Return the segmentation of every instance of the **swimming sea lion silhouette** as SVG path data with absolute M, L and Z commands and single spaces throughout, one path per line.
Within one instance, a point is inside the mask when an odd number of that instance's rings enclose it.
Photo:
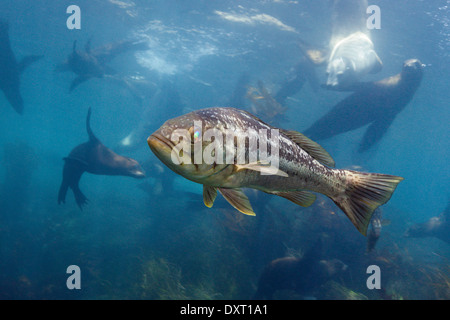
M 136 178 L 144 178 L 145 174 L 137 161 L 117 154 L 103 145 L 97 137 L 93 133 L 90 126 L 91 108 L 89 108 L 86 123 L 86 127 L 89 137 L 89 141 L 74 148 L 71 152 L 68 157 L 64 158 L 65 162 L 63 172 L 63 180 L 59 190 L 58 199 L 58 204 L 65 203 L 66 194 L 69 187 L 72 189 L 77 203 L 80 209 L 87 203 L 87 199 L 79 188 L 79 181 L 83 173 L 86 172 L 98 175 L 124 176 L 128 176 Z
M 435 237 L 450 244 L 450 199 L 446 208 L 439 216 L 430 218 L 427 222 L 415 224 L 410 227 L 405 234 L 406 237 L 415 238 L 431 237 Z
M 124 41 L 112 44 L 109 44 L 102 47 L 91 50 L 90 40 L 85 46 L 85 52 L 76 49 L 77 43 L 75 40 L 73 44 L 73 49 L 67 60 L 63 63 L 57 66 L 55 70 L 59 72 L 67 71 L 71 71 L 78 76 L 72 81 L 70 88 L 71 93 L 75 87 L 93 77 L 100 78 L 116 74 L 116 71 L 106 65 L 118 55 L 128 51 L 148 50 L 149 48 L 147 44 L 142 42 Z
M 368 124 L 370 124 L 363 137 L 359 147 L 359 152 L 364 152 L 380 141 L 396 117 L 412 99 L 420 84 L 423 76 L 423 69 L 424 65 L 417 59 L 411 59 L 404 62 L 401 73 L 376 82 L 366 82 L 354 84 L 351 90 L 355 92 L 338 103 L 326 114 L 303 133 L 312 140 L 322 140 L 330 138 L 336 135 L 357 129 Z
M 320 239 L 302 258 L 288 257 L 281 258 L 274 260 L 267 265 L 264 269 L 258 283 L 258 288 L 253 298 L 256 299 L 272 299 L 275 292 L 279 290 L 292 290 L 301 295 L 307 296 L 313 294 L 314 290 L 318 288 L 327 281 L 331 279 L 333 275 L 345 271 L 347 267 L 343 262 L 337 259 L 327 260 L 321 259 L 322 252 L 322 244 Z
M 21 114 L 23 113 L 24 105 L 23 99 L 20 92 L 20 75 L 30 64 L 42 58 L 42 55 L 30 55 L 25 57 L 18 63 L 12 51 L 8 31 L 9 27 L 7 22 L 0 20 L 0 88 L 4 93 L 6 98 L 17 113 Z
M 360 81 L 362 77 L 369 73 L 373 74 L 379 72 L 382 68 L 382 62 L 374 49 L 374 45 L 371 39 L 370 31 L 367 27 L 367 18 L 366 11 L 368 7 L 368 0 L 333 0 L 331 20 L 331 35 L 328 48 L 324 50 L 316 49 L 302 41 L 300 44 L 305 54 L 313 64 L 318 65 L 326 64 L 326 71 L 327 79 L 325 88 L 340 91 L 347 90 L 348 87 Z
M 380 71 L 382 67 L 382 63 L 374 49 L 374 46 L 370 38 L 365 34 L 361 32 L 356 32 L 343 39 L 336 43 L 331 52 L 328 62 L 326 73 L 328 77 L 326 87 L 339 90 L 346 88 L 354 83 L 358 82 L 361 77 L 368 73 L 376 73 Z

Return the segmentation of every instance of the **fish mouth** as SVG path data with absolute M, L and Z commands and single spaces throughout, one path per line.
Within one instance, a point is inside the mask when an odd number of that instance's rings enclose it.
M 172 147 L 175 145 L 170 140 L 166 138 L 162 135 L 158 133 L 154 133 L 152 134 L 151 134 L 147 140 L 147 141 L 150 146 L 153 145 L 157 145 L 162 144 L 166 146 Z
M 147 140 L 149 146 L 152 151 L 157 155 L 166 156 L 170 155 L 175 145 L 173 142 L 162 135 L 158 133 L 152 133 Z

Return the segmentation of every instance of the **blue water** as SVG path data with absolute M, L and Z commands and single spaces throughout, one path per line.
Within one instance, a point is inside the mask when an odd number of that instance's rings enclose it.
M 287 290 L 277 293 L 278 299 L 347 299 L 352 292 L 369 299 L 450 299 L 450 245 L 436 238 L 405 238 L 407 227 L 440 215 L 449 200 L 450 169 L 449 164 L 450 36 L 448 0 L 370 1 L 381 8 L 381 29 L 371 31 L 372 39 L 384 66 L 380 73 L 365 76 L 364 81 L 379 80 L 400 72 L 404 60 L 417 57 L 425 65 L 423 81 L 413 99 L 397 117 L 379 144 L 363 155 L 355 151 L 365 129 L 359 129 L 329 139 L 320 143 L 334 158 L 338 168 L 361 168 L 365 171 L 397 175 L 405 178 L 383 209 L 383 217 L 391 222 L 382 228 L 375 250 L 367 254 L 366 241 L 330 199 L 320 195 L 312 207 L 302 208 L 278 197 L 247 191 L 254 208 L 258 208 L 257 217 L 243 216 L 219 197 L 211 210 L 203 205 L 201 188 L 170 171 L 151 153 L 144 136 L 134 149 L 120 150 L 119 142 L 139 127 L 150 134 L 168 119 L 196 109 L 217 106 L 231 106 L 251 111 L 250 101 L 244 99 L 243 105 L 228 105 L 241 74 L 246 74 L 252 87 L 261 79 L 270 92 L 276 92 L 299 58 L 298 39 L 325 46 L 330 36 L 330 1 L 299 1 L 121 0 L 47 1 L 3 0 L 0 4 L 0 19 L 8 21 L 11 46 L 17 60 L 29 54 L 45 56 L 26 69 L 21 77 L 21 91 L 24 101 L 24 115 L 18 115 L 0 93 L 0 299 L 249 299 L 254 295 L 262 269 L 271 260 L 292 254 L 300 256 L 320 237 L 324 239 L 323 259 L 339 258 L 349 267 L 304 296 Z M 57 194 L 62 178 L 63 160 L 75 146 L 87 141 L 85 118 L 89 106 L 93 110 L 91 124 L 94 132 L 104 145 L 140 162 L 147 171 L 147 179 L 138 180 L 129 177 L 83 174 L 79 187 L 90 201 L 83 211 L 79 210 L 70 190 L 65 204 L 57 205 Z M 92 49 L 125 39 L 147 42 L 150 50 L 121 54 L 109 63 L 119 76 L 133 77 L 139 96 L 112 79 L 92 78 L 68 93 L 74 73 L 58 73 L 53 70 L 71 54 L 74 40 L 81 51 L 90 39 Z M 349 94 L 321 89 L 317 93 L 306 83 L 301 90 L 286 101 L 287 111 L 277 125 L 286 129 L 303 131 Z M 380 265 L 382 290 L 369 290 L 366 285 L 368 265 Z M 74 3 L 81 8 L 81 30 L 68 30 L 66 8 Z M 68 290 L 66 268 L 75 264 L 81 269 L 81 289 Z M 321 82 L 325 81 L 324 67 L 316 71 Z

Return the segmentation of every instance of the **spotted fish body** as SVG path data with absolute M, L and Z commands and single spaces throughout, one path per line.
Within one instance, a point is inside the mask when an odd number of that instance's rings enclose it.
M 334 162 L 330 155 L 319 145 L 298 132 L 274 128 L 247 112 L 232 108 L 210 108 L 200 110 L 169 120 L 158 130 L 148 138 L 148 144 L 157 157 L 175 172 L 193 181 L 204 185 L 204 203 L 211 208 L 218 191 L 237 209 L 246 214 L 255 215 L 247 197 L 239 188 L 252 188 L 283 197 L 301 206 L 310 206 L 317 197 L 309 191 L 321 193 L 328 196 L 342 209 L 359 231 L 365 235 L 372 214 L 375 209 L 389 200 L 398 183 L 403 178 L 388 175 L 365 173 L 347 170 L 333 169 Z M 218 161 L 209 164 L 205 162 L 176 164 L 170 156 L 175 145 L 171 135 L 178 129 L 185 129 L 195 141 L 197 134 L 194 125 L 195 121 L 202 123 L 201 131 L 205 132 L 210 129 L 223 133 L 223 142 L 227 133 L 232 132 L 235 137 L 245 136 L 250 130 L 261 133 L 267 131 L 267 149 L 268 159 L 278 159 L 277 168 L 273 168 L 273 160 L 270 165 L 260 160 L 250 162 L 250 153 L 256 151 L 250 149 L 250 142 L 246 140 L 244 148 L 246 163 L 232 162 L 226 162 L 222 164 Z M 202 152 L 210 149 L 211 140 L 203 139 L 201 143 Z M 227 148 L 223 148 L 225 160 Z M 238 147 L 235 139 L 234 148 Z

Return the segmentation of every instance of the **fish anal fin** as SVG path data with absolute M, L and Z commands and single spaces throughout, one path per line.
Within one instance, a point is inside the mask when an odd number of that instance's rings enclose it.
M 209 208 L 211 208 L 212 207 L 217 196 L 217 189 L 214 187 L 204 185 L 203 188 L 203 196 L 204 204 Z
M 308 207 L 312 205 L 316 199 L 316 195 L 312 193 L 305 191 L 290 191 L 286 192 L 266 192 L 268 193 L 282 197 L 294 203 L 303 207 Z
M 218 188 L 219 191 L 226 200 L 236 209 L 242 213 L 248 215 L 255 216 L 255 213 L 254 213 L 249 200 L 247 196 L 243 193 L 241 189 L 234 189 Z
M 294 142 L 315 159 L 321 163 L 330 167 L 335 167 L 335 162 L 328 152 L 322 147 L 317 143 L 308 138 L 304 135 L 296 131 L 284 130 L 279 130 L 284 134 L 290 139 Z

